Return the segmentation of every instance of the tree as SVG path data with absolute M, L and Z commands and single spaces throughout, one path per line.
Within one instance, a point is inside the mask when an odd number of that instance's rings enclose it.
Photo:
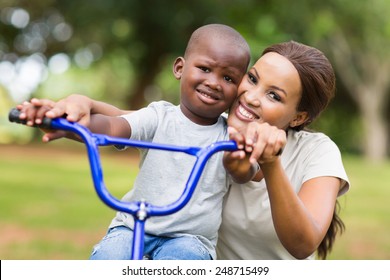
M 345 31 L 337 28 L 329 35 L 327 40 L 328 46 L 333 46 L 331 49 L 333 54 L 335 63 L 344 82 L 350 90 L 351 95 L 359 106 L 362 115 L 363 125 L 365 132 L 364 147 L 365 153 L 371 160 L 383 160 L 388 150 L 388 136 L 386 116 L 388 102 L 390 91 L 390 49 L 386 46 L 390 46 L 390 21 L 386 15 L 390 12 L 390 3 L 386 1 L 367 1 L 356 3 L 350 3 L 353 7 L 352 11 L 343 11 L 346 16 L 352 21 L 346 26 Z M 340 22 L 342 18 L 338 17 L 336 22 Z M 357 26 L 350 26 L 353 21 Z M 352 12 L 352 16 L 348 14 Z M 362 10 L 366 12 L 361 13 Z
M 374 1 L 348 1 L 349 3 L 334 1 L 338 12 L 332 11 L 331 17 L 328 10 L 325 15 L 334 22 L 333 28 L 326 33 L 322 42 L 331 52 L 336 69 L 351 96 L 358 105 L 361 113 L 364 132 L 364 153 L 370 160 L 380 161 L 385 158 L 389 147 L 388 130 L 386 118 L 387 109 L 390 92 L 390 49 L 386 46 L 390 46 L 390 21 L 388 17 L 390 10 L 390 5 L 388 1 L 378 0 Z
M 347 0 L 330 0 L 325 2 L 298 0 L 288 5 L 283 0 L 243 1 L 224 0 L 206 1 L 158 0 L 131 1 L 123 0 L 110 1 L 102 0 L 91 1 L 29 0 L 6 0 L 1 2 L 0 25 L 0 59 L 15 63 L 23 57 L 38 53 L 40 58 L 48 59 L 59 53 L 65 53 L 74 59 L 80 67 L 101 66 L 105 88 L 101 91 L 108 94 L 110 99 L 121 97 L 126 107 L 135 109 L 145 105 L 145 93 L 150 85 L 154 84 L 162 70 L 167 68 L 172 57 L 182 54 L 191 32 L 200 25 L 213 22 L 220 22 L 233 26 L 241 32 L 248 41 L 252 49 L 253 59 L 257 58 L 265 46 L 275 42 L 295 40 L 320 48 L 331 60 L 343 89 L 349 94 L 361 113 L 364 127 L 364 154 L 375 160 L 382 160 L 389 150 L 389 133 L 386 121 L 390 90 L 389 80 L 390 60 L 389 48 L 390 34 L 390 25 L 388 17 L 390 5 L 386 0 L 359 1 Z M 118 64 L 110 64 L 111 60 L 122 63 L 127 69 L 119 74 L 115 71 Z M 117 86 L 117 80 L 121 80 L 121 87 Z
M 165 66 L 164 58 L 173 53 L 182 54 L 190 34 L 200 25 L 217 20 L 219 11 L 223 11 L 223 1 L 170 1 L 166 0 L 156 1 L 151 0 L 135 1 L 119 0 L 115 1 L 95 0 L 92 6 L 90 1 L 77 1 L 73 0 L 65 1 L 52 0 L 28 1 L 13 1 L 9 0 L 2 4 L 4 9 L 8 9 L 8 17 L 15 16 L 15 10 L 22 8 L 29 18 L 25 25 L 10 24 L 6 25 L 0 25 L 0 30 L 3 35 L 0 40 L 6 47 L 7 53 L 2 59 L 18 59 L 15 55 L 20 56 L 40 52 L 48 58 L 54 54 L 63 52 L 73 55 L 91 45 L 102 49 L 106 58 L 111 53 L 122 53 L 124 59 L 129 61 L 135 71 L 132 86 L 125 94 L 128 106 L 132 108 L 139 108 L 145 105 L 144 93 L 146 88 L 153 83 L 162 66 Z M 94 56 L 94 49 L 86 49 L 90 54 Z M 30 42 L 35 41 L 35 46 Z
M 281 25 L 288 30 L 290 34 L 301 33 L 303 41 L 318 47 L 326 53 L 331 59 L 338 76 L 350 95 L 357 105 L 361 114 L 364 131 L 363 149 L 366 156 L 373 161 L 380 161 L 384 159 L 389 149 L 389 135 L 386 118 L 388 104 L 390 93 L 390 45 L 390 21 L 388 15 L 390 11 L 390 3 L 385 0 L 362 1 L 344 0 L 333 0 L 325 2 L 316 2 L 304 0 L 295 1 L 292 9 L 279 11 Z

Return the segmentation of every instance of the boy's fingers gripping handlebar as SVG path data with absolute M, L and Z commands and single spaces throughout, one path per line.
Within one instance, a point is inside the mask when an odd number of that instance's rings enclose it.
M 26 125 L 27 121 L 28 120 L 22 119 L 19 118 L 19 117 L 21 113 L 18 109 L 14 108 L 10 110 L 9 115 L 9 121 L 21 124 Z M 32 126 L 41 128 L 50 129 L 51 127 L 51 125 L 52 119 L 45 117 L 44 119 L 43 117 L 42 123 L 38 125 L 39 124 L 35 124 Z

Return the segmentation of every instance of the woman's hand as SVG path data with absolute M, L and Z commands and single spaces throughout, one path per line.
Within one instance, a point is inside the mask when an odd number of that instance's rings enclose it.
M 261 164 L 275 161 L 281 154 L 286 144 L 287 140 L 286 132 L 283 130 L 265 123 L 252 122 L 248 124 L 244 137 L 245 139 L 245 151 L 250 154 L 249 161 L 253 164 L 257 163 Z
M 254 176 L 258 170 L 258 166 L 257 162 L 254 169 L 254 165 L 249 161 L 249 154 L 245 152 L 244 148 L 245 146 L 245 140 L 244 135 L 239 132 L 233 127 L 228 127 L 228 131 L 230 140 L 234 140 L 237 143 L 238 149 L 237 151 L 229 152 L 224 152 L 224 166 L 227 171 L 232 177 L 235 182 L 240 183 L 244 183 L 250 181 Z

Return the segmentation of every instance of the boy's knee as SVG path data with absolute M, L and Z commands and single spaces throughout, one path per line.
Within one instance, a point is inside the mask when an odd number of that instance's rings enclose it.
M 153 259 L 158 260 L 212 260 L 210 254 L 203 244 L 195 237 L 191 236 L 183 236 L 185 237 L 172 238 L 165 242 L 157 249 L 153 255 Z
M 107 234 L 99 243 L 95 245 L 92 251 L 90 258 L 92 260 L 127 260 L 131 258 L 132 242 L 132 230 L 121 227 L 110 229 L 110 231 Z

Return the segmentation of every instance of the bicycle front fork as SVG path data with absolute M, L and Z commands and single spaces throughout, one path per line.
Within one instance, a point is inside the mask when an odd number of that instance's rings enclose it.
M 144 252 L 144 242 L 145 226 L 145 222 L 148 217 L 146 209 L 146 206 L 144 202 L 141 202 L 139 208 L 139 209 L 134 217 L 134 227 L 132 249 L 131 259 L 134 260 L 142 260 L 143 258 Z

